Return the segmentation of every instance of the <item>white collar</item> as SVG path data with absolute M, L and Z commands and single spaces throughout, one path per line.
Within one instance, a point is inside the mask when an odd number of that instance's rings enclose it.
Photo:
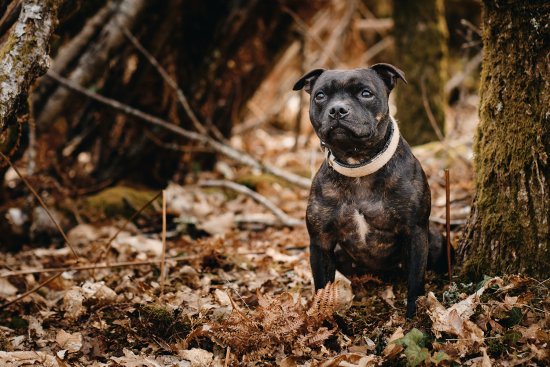
M 381 169 L 393 156 L 397 148 L 400 138 L 399 128 L 394 118 L 390 116 L 390 119 L 392 123 L 392 131 L 391 136 L 381 152 L 369 160 L 365 162 L 357 164 L 348 164 L 337 161 L 334 156 L 327 147 L 322 144 L 322 148 L 325 153 L 325 157 L 327 164 L 337 172 L 345 176 L 355 178 L 369 175 Z

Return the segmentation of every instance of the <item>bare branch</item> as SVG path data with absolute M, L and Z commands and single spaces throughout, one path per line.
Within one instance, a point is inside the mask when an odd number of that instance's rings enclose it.
M 154 259 L 151 259 L 139 261 L 135 261 L 119 262 L 107 264 L 93 264 L 74 266 L 51 268 L 14 270 L 12 271 L 5 271 L 0 274 L 0 278 L 4 278 L 14 276 L 43 273 L 56 272 L 60 273 L 68 271 L 81 271 L 101 269 L 107 269 L 124 267 L 128 267 L 159 264 L 163 261 L 159 257 Z M 195 259 L 199 257 L 198 255 L 184 255 L 186 256 L 169 257 L 164 260 L 166 261 L 187 261 Z
M 283 169 L 260 162 L 247 153 L 217 141 L 210 137 L 202 134 L 184 129 L 170 122 L 144 112 L 110 98 L 106 97 L 85 89 L 79 85 L 64 78 L 52 71 L 46 75 L 55 80 L 67 88 L 84 95 L 92 99 L 109 106 L 126 114 L 136 117 L 153 125 L 161 127 L 170 131 L 180 136 L 206 145 L 215 151 L 228 157 L 240 163 L 273 175 L 302 188 L 310 188 L 311 182 L 309 179 L 287 171 Z
M 105 72 L 107 65 L 111 62 L 113 53 L 124 45 L 125 37 L 119 26 L 122 25 L 130 29 L 133 27 L 138 17 L 144 10 L 148 2 L 145 0 L 123 0 L 117 3 L 117 8 L 113 15 L 105 25 L 97 37 L 97 41 L 87 48 L 86 52 L 81 55 L 75 67 L 68 77 L 73 82 L 86 86 L 93 82 L 101 75 Z M 49 96 L 47 101 L 37 117 L 38 127 L 45 130 L 65 108 L 69 100 L 69 94 L 67 90 L 62 88 L 58 88 Z M 70 44 L 66 47 L 77 47 L 74 45 Z M 82 32 L 88 32 L 87 26 Z
M 249 196 L 257 202 L 269 210 L 275 215 L 282 225 L 291 227 L 303 224 L 303 221 L 298 220 L 289 216 L 268 199 L 245 186 L 237 183 L 225 180 L 205 180 L 198 183 L 199 186 L 208 187 L 222 187 L 227 188 L 239 193 Z
M 151 65 L 156 69 L 163 79 L 176 93 L 177 98 L 179 102 L 192 122 L 194 127 L 201 133 L 207 135 L 207 131 L 198 119 L 188 102 L 188 101 L 183 92 L 176 82 L 160 64 L 152 54 L 148 52 L 138 40 L 132 34 L 127 28 L 121 25 L 122 30 L 125 35 L 131 42 L 137 50 L 141 52 Z

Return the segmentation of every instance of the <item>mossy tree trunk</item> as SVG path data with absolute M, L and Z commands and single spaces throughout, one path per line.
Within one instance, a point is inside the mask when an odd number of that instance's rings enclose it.
M 550 4 L 544 0 L 511 2 L 504 0 L 484 0 L 483 33 L 484 54 L 481 83 L 480 123 L 475 143 L 476 186 L 477 192 L 468 230 L 462 244 L 462 256 L 465 273 L 472 276 L 484 274 L 513 273 L 520 272 L 536 277 L 547 278 L 550 271 L 550 171 L 549 159 L 550 149 L 550 70 L 548 61 L 550 32 L 548 21 L 550 14 Z
M 445 109 L 445 103 L 444 84 L 446 79 L 447 57 L 448 52 L 447 47 L 448 32 L 444 16 L 444 9 L 443 0 L 394 0 L 394 31 L 396 50 L 396 59 L 395 64 L 405 72 L 409 85 L 396 90 L 397 118 L 400 122 L 400 130 L 409 143 L 415 145 L 437 140 L 438 136 L 433 124 L 442 132 L 444 131 Z
M 27 97 L 29 90 L 35 79 L 45 73 L 49 65 L 49 42 L 57 23 L 58 6 L 63 2 L 59 0 L 26 0 L 21 2 L 9 1 L 3 1 L 0 6 L 0 150 L 2 154 L 13 159 L 20 143 L 23 133 L 24 124 L 28 118 L 28 112 Z M 4 158 L 0 156 L 0 182 L 3 177 L 8 165 Z M 4 194 L 0 185 L 0 200 Z

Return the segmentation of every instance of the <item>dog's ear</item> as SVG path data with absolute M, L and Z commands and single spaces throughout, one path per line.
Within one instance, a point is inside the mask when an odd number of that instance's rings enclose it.
M 401 79 L 407 84 L 408 84 L 405 78 L 403 71 L 394 66 L 390 64 L 383 63 L 379 63 L 371 66 L 370 65 L 370 69 L 374 70 L 381 78 L 384 82 L 387 88 L 388 88 L 388 92 L 392 90 L 395 86 L 397 82 L 397 79 Z
M 313 85 L 315 81 L 325 70 L 326 69 L 315 69 L 311 71 L 302 76 L 295 84 L 293 88 L 293 90 L 301 90 L 302 88 L 309 94 L 311 94 L 311 92 Z

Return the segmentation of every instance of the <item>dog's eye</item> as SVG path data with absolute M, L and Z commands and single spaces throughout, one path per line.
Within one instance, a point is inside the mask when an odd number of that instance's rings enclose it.
M 373 96 L 373 95 L 370 91 L 365 89 L 365 90 L 362 91 L 361 96 L 365 98 L 369 98 Z
M 319 101 L 325 98 L 325 93 L 320 91 L 321 92 L 319 92 L 315 95 L 315 99 L 318 101 Z

